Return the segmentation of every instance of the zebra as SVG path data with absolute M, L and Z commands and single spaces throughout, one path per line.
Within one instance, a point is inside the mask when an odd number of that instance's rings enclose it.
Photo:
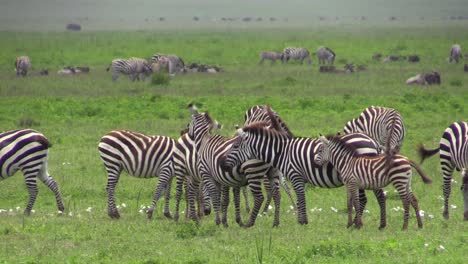
M 358 199 L 358 189 L 370 189 L 374 190 L 392 184 L 398 192 L 402 201 L 404 210 L 404 219 L 403 230 L 406 230 L 408 226 L 409 210 L 410 203 L 415 211 L 419 228 L 423 228 L 423 224 L 420 215 L 418 202 L 411 190 L 412 167 L 415 168 L 425 184 L 432 183 L 431 179 L 426 175 L 418 165 L 405 156 L 398 154 L 393 154 L 390 156 L 383 154 L 373 157 L 369 157 L 363 156 L 357 153 L 355 147 L 346 143 L 341 136 L 320 136 L 319 139 L 322 143 L 314 157 L 314 162 L 320 166 L 326 162 L 331 163 L 341 175 L 342 180 L 347 189 L 348 228 L 354 224 L 358 229 L 362 227 L 362 213 Z M 353 221 L 352 216 L 353 205 L 356 210 L 356 217 Z
M 462 58 L 462 53 L 461 46 L 459 44 L 456 44 L 452 45 L 450 52 L 449 62 L 456 61 L 454 62 L 458 63 L 459 59 Z
M 0 181 L 14 175 L 19 169 L 23 173 L 29 194 L 29 200 L 24 213 L 29 216 L 32 209 L 38 193 L 38 189 L 36 183 L 36 176 L 54 193 L 58 209 L 61 212 L 65 211 L 59 188 L 55 180 L 49 175 L 48 168 L 48 151 L 50 144 L 47 138 L 40 132 L 30 129 L 19 129 L 0 133 Z
M 306 60 L 309 65 L 311 64 L 311 60 L 310 53 L 306 48 L 298 48 L 292 47 L 288 47 L 283 50 L 283 63 L 287 63 L 290 59 L 300 60 L 302 65 L 304 60 L 305 58 Z
M 136 132 L 125 130 L 112 130 L 101 138 L 98 144 L 99 154 L 102 160 L 108 176 L 106 189 L 108 196 L 108 215 L 112 218 L 118 219 L 120 216 L 115 204 L 115 188 L 118 182 L 122 170 L 126 171 L 130 176 L 142 178 L 160 177 L 156 189 L 151 207 L 148 210 L 148 218 L 151 220 L 155 205 L 164 191 L 165 195 L 165 201 L 164 214 L 167 218 L 171 218 L 169 207 L 169 202 L 171 183 L 174 174 L 173 155 L 176 143 L 174 139 L 164 136 L 149 136 Z
M 154 54 L 151 58 L 151 62 L 153 65 L 157 65 L 157 68 L 161 69 L 162 68 L 166 69 L 170 75 L 174 75 L 177 73 L 184 72 L 185 70 L 185 64 L 183 60 L 179 57 L 175 55 Z
M 260 60 L 259 64 L 263 64 L 264 62 L 264 60 L 269 60 L 273 63 L 277 61 L 275 60 L 283 60 L 283 53 L 271 51 L 262 51 L 260 54 Z
M 144 59 L 132 57 L 128 59 L 114 59 L 106 70 L 107 71 L 112 70 L 112 81 L 116 81 L 121 73 L 129 76 L 129 79 L 133 82 L 136 80 L 140 80 L 140 76 L 143 81 L 147 77 L 151 75 L 153 71 L 151 65 Z
M 31 67 L 31 62 L 28 56 L 21 56 L 16 58 L 15 65 L 16 75 L 19 76 L 21 76 L 20 75 L 24 77 L 26 76 L 28 71 Z
M 320 46 L 317 51 L 317 56 L 319 63 L 320 64 L 324 64 L 327 62 L 332 65 L 333 65 L 334 61 L 335 61 L 336 55 L 332 50 L 326 47 Z
M 449 212 L 448 208 L 451 189 L 452 175 L 455 169 L 462 172 L 461 173 L 463 183 L 461 187 L 464 199 L 464 220 L 468 221 L 468 175 L 466 171 L 468 167 L 468 123 L 464 122 L 455 122 L 446 128 L 442 136 L 438 147 L 434 149 L 427 149 L 422 145 L 419 146 L 419 153 L 422 159 L 421 163 L 427 158 L 439 152 L 440 157 L 440 161 L 443 177 L 443 186 L 444 206 L 443 215 L 445 219 L 449 219 Z
M 399 112 L 392 108 L 381 107 L 377 106 L 371 106 L 363 110 L 363 111 L 358 118 L 354 118 L 345 125 L 344 130 L 345 133 L 353 133 L 357 132 L 366 134 L 375 140 L 379 144 L 382 151 L 391 154 L 391 152 L 396 153 L 400 152 L 405 134 L 405 128 L 402 117 Z M 389 143 L 389 148 L 386 147 L 388 137 L 391 133 L 391 137 Z
M 221 221 L 226 228 L 227 226 L 227 209 L 229 202 L 229 190 L 232 186 L 234 190 L 234 197 L 236 221 L 240 226 L 250 227 L 254 225 L 255 221 L 264 198 L 261 188 L 261 182 L 270 169 L 269 165 L 257 160 L 249 160 L 238 166 L 228 169 L 224 168 L 224 154 L 230 147 L 235 138 L 228 138 L 218 135 L 210 135 L 209 132 L 212 128 L 214 123 L 208 113 L 198 113 L 192 115 L 191 121 L 189 125 L 189 135 L 193 137 L 199 156 L 199 167 L 204 183 L 208 186 L 213 205 L 215 211 L 216 223 L 218 226 Z M 239 207 L 240 201 L 240 187 L 248 184 L 254 197 L 254 206 L 251 212 L 248 223 L 244 225 L 241 220 Z M 279 179 L 274 175 L 269 175 L 269 180 L 273 183 L 272 188 L 272 194 L 275 204 L 275 213 L 273 226 L 279 226 L 279 210 L 280 204 Z M 222 220 L 219 219 L 220 195 L 221 191 L 223 198 L 222 205 Z
M 315 151 L 321 145 L 317 139 L 291 137 L 287 134 L 278 130 L 279 126 L 274 118 L 272 118 L 274 129 L 267 128 L 263 123 L 255 123 L 237 130 L 237 138 L 225 155 L 225 167 L 234 167 L 243 162 L 252 158 L 262 160 L 281 171 L 292 184 L 297 197 L 298 222 L 303 225 L 308 223 L 307 216 L 304 185 L 306 181 L 312 185 L 324 188 L 335 188 L 343 185 L 340 176 L 331 164 L 321 166 L 317 166 L 312 162 Z M 346 140 L 357 147 L 362 155 L 377 155 L 378 151 L 378 145 L 369 137 L 363 134 L 357 133 L 345 135 Z M 381 225 L 385 227 L 385 195 L 382 190 L 376 190 L 374 193 L 378 199 L 381 210 Z M 361 194 L 361 208 L 363 209 L 367 202 L 364 191 Z

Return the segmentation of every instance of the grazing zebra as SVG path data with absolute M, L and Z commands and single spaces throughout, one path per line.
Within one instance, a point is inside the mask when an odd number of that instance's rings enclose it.
M 390 153 L 398 153 L 401 148 L 405 134 L 405 127 L 401 115 L 395 109 L 376 106 L 370 106 L 363 111 L 358 118 L 354 118 L 345 125 L 344 130 L 345 133 L 353 133 L 357 132 L 366 134 L 375 140 L 381 147 L 382 151 Z M 391 134 L 390 143 L 390 148 L 387 150 L 387 139 Z
M 318 149 L 313 161 L 319 165 L 329 162 L 333 165 L 340 174 L 343 182 L 347 189 L 348 228 L 354 224 L 358 229 L 362 227 L 362 212 L 358 198 L 358 189 L 371 189 L 373 190 L 385 187 L 391 183 L 398 192 L 403 203 L 404 213 L 404 219 L 403 230 L 407 230 L 409 214 L 409 206 L 412 205 L 415 211 L 419 229 L 423 226 L 419 211 L 419 207 L 418 202 L 411 189 L 412 166 L 419 174 L 425 184 L 431 183 L 431 179 L 427 177 L 418 165 L 406 157 L 398 154 L 393 154 L 390 156 L 383 154 L 373 157 L 368 157 L 357 154 L 354 146 L 348 144 L 339 136 L 330 136 L 327 138 L 320 136 L 321 145 Z M 353 222 L 352 215 L 353 205 L 356 210 L 356 217 Z
M 277 61 L 275 60 L 283 60 L 283 53 L 271 51 L 262 51 L 260 55 L 260 60 L 259 64 L 263 64 L 264 62 L 264 60 L 269 60 L 273 63 Z
M 332 50 L 326 47 L 319 47 L 317 51 L 317 56 L 319 63 L 319 64 L 323 64 L 328 63 L 332 65 L 333 65 L 334 61 L 335 61 L 336 55 Z
M 4 132 L 0 134 L 0 180 L 13 176 L 20 169 L 24 176 L 29 195 L 29 200 L 24 213 L 29 216 L 38 193 L 38 189 L 36 183 L 36 178 L 38 178 L 55 194 L 58 210 L 64 212 L 64 207 L 58 185 L 54 179 L 48 174 L 48 150 L 50 146 L 49 142 L 43 134 L 34 130 L 28 129 L 23 129 L 19 130 L 13 130 Z
M 108 71 L 112 68 L 112 80 L 115 81 L 117 80 L 120 74 L 128 75 L 130 80 L 133 82 L 136 80 L 140 80 L 140 77 L 143 81 L 148 75 L 149 77 L 152 73 L 152 67 L 145 59 L 137 58 L 132 57 L 128 59 L 114 59 L 106 70 Z
M 160 196 L 165 192 L 165 200 L 164 215 L 169 218 L 171 217 L 169 210 L 169 200 L 171 183 L 174 172 L 173 159 L 173 154 L 176 142 L 171 138 L 163 136 L 149 136 L 139 133 L 123 130 L 115 130 L 108 133 L 100 139 L 98 146 L 99 153 L 108 175 L 108 180 L 106 189 L 108 196 L 108 215 L 112 218 L 120 218 L 119 212 L 117 211 L 114 194 L 122 170 L 126 171 L 129 175 L 136 177 L 143 178 L 159 177 L 159 181 L 154 196 L 152 205 L 148 211 L 148 219 L 152 218 L 153 211 Z
M 456 44 L 452 45 L 450 52 L 449 62 L 456 61 L 454 62 L 458 63 L 459 59 L 462 58 L 462 53 L 461 46 L 459 44 Z
M 21 56 L 17 58 L 16 59 L 15 64 L 16 74 L 17 76 L 21 76 L 20 75 L 24 77 L 26 76 L 28 71 L 31 67 L 31 62 L 28 56 Z
M 185 70 L 185 64 L 183 60 L 179 57 L 175 55 L 154 54 L 151 59 L 152 64 L 157 64 L 159 69 L 163 68 L 167 70 L 170 75 L 174 75 L 178 73 L 186 71 Z
M 261 160 L 280 170 L 283 175 L 291 182 L 296 193 L 297 198 L 298 220 L 300 224 L 308 224 L 307 216 L 304 184 L 307 182 L 319 187 L 326 188 L 335 188 L 343 185 L 340 176 L 334 168 L 329 164 L 322 166 L 316 166 L 312 161 L 316 151 L 320 144 L 317 139 L 291 137 L 286 133 L 279 131 L 279 127 L 274 118 L 272 118 L 274 129 L 267 128 L 264 124 L 256 123 L 237 130 L 237 138 L 225 155 L 225 167 L 233 167 L 252 158 Z M 378 145 L 369 137 L 363 134 L 356 133 L 345 135 L 347 141 L 356 146 L 363 155 L 377 155 L 378 151 Z M 381 222 L 384 227 L 385 225 L 384 213 L 385 209 L 385 196 L 382 190 L 373 191 L 378 199 L 381 209 Z M 367 201 L 363 191 L 361 203 L 363 209 Z
M 444 206 L 443 215 L 447 220 L 449 217 L 449 212 L 448 208 L 451 191 L 452 173 L 453 175 L 454 169 L 461 171 L 462 179 L 463 184 L 462 184 L 461 188 L 464 200 L 464 220 L 468 220 L 468 175 L 466 171 L 468 167 L 468 124 L 465 122 L 455 122 L 445 129 L 438 147 L 434 149 L 426 149 L 421 145 L 419 148 L 419 152 L 422 159 L 421 163 L 427 158 L 439 152 L 440 157 L 440 161 L 443 177 L 443 186 Z
M 227 226 L 227 209 L 229 202 L 229 190 L 231 186 L 234 190 L 234 197 L 236 221 L 239 225 L 243 226 L 240 215 L 240 187 L 249 185 L 254 197 L 254 206 L 251 212 L 249 220 L 245 227 L 249 227 L 253 226 L 264 198 L 262 191 L 261 184 L 265 176 L 270 169 L 270 165 L 257 160 L 249 160 L 238 166 L 228 169 L 224 168 L 224 155 L 236 138 L 226 138 L 219 135 L 210 135 L 209 132 L 214 125 L 213 119 L 206 113 L 193 114 L 189 127 L 189 135 L 193 137 L 199 154 L 199 167 L 204 183 L 208 186 L 214 209 L 215 210 L 216 224 L 222 222 L 224 226 Z M 279 208 L 280 204 L 279 181 L 276 175 L 269 175 L 269 179 L 272 184 L 272 194 L 275 204 L 275 213 L 273 226 L 279 225 Z M 220 195 L 221 191 L 223 198 L 222 205 L 222 220 L 219 219 Z
M 305 58 L 306 60 L 309 65 L 311 64 L 311 60 L 310 53 L 306 48 L 298 48 L 292 47 L 288 47 L 283 50 L 283 63 L 287 63 L 290 59 L 298 60 L 302 61 L 301 62 L 302 65 Z

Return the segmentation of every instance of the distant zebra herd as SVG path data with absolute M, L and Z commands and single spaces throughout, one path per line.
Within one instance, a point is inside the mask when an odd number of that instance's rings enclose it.
M 254 225 L 264 200 L 264 190 L 267 195 L 267 205 L 272 198 L 275 206 L 273 226 L 280 225 L 281 185 L 289 195 L 289 187 L 285 180 L 291 184 L 297 197 L 296 203 L 298 222 L 303 225 L 308 223 L 305 194 L 305 183 L 322 188 L 334 188 L 346 186 L 348 197 L 348 227 L 362 228 L 362 217 L 367 201 L 365 190 L 373 190 L 381 211 L 379 228 L 386 228 L 386 196 L 382 188 L 390 184 L 394 185 L 403 203 L 404 213 L 403 229 L 407 229 L 410 205 L 415 209 L 419 228 L 423 226 L 416 197 L 411 190 L 412 167 L 416 169 L 424 183 L 432 183 L 430 179 L 415 162 L 400 154 L 406 131 L 401 114 L 394 109 L 374 106 L 368 107 L 357 117 L 346 123 L 343 130 L 344 134 L 340 134 L 311 138 L 295 137 L 286 124 L 271 107 L 263 105 L 254 106 L 246 111 L 244 127 L 238 128 L 234 137 L 223 137 L 212 132 L 222 127 L 207 112 L 199 112 L 195 105 L 189 104 L 191 118 L 187 128 L 183 130 L 178 140 L 163 136 L 150 136 L 131 131 L 121 130 L 112 131 L 103 136 L 98 143 L 98 150 L 107 174 L 107 192 L 108 214 L 111 218 L 120 218 L 115 201 L 115 189 L 122 171 L 139 178 L 159 177 L 152 204 L 147 211 L 148 218 L 152 218 L 156 204 L 161 196 L 165 196 L 164 215 L 171 219 L 169 204 L 172 179 L 176 178 L 176 205 L 175 220 L 179 220 L 179 204 L 185 188 L 187 205 L 186 216 L 196 222 L 213 208 L 215 213 L 215 223 L 227 226 L 227 215 L 231 187 L 234 193 L 235 219 L 240 226 L 249 227 Z M 0 179 L 13 176 L 18 169 L 23 172 L 29 194 L 29 200 L 24 214 L 30 214 L 38 192 L 36 181 L 37 177 L 53 191 L 59 211 L 65 210 L 57 182 L 48 174 L 48 149 L 50 145 L 46 137 L 39 132 L 29 129 L 6 131 L 0 134 Z M 439 152 L 443 175 L 444 217 L 449 218 L 448 203 L 451 191 L 451 182 L 454 169 L 461 171 L 463 181 L 462 190 L 465 204 L 464 219 L 468 221 L 468 175 L 466 171 L 468 166 L 468 124 L 464 122 L 455 122 L 446 129 L 440 141 L 440 146 L 434 149 L 419 148 L 420 156 L 424 159 Z M 247 224 L 242 221 L 240 211 L 240 194 L 245 186 L 249 187 L 254 198 L 254 204 Z M 351 217 L 354 207 L 355 217 Z

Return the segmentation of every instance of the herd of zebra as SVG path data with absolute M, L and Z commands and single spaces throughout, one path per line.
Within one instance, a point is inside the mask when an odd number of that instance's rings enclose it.
M 214 208 L 216 224 L 227 226 L 227 212 L 231 187 L 234 193 L 235 219 L 240 226 L 248 227 L 253 226 L 265 200 L 264 189 L 267 195 L 265 208 L 273 200 L 275 206 L 273 227 L 279 225 L 281 185 L 296 206 L 299 224 L 308 224 L 305 194 L 305 183 L 324 188 L 334 188 L 345 186 L 348 194 L 348 226 L 362 227 L 362 214 L 367 202 L 365 190 L 373 190 L 381 210 L 380 228 L 386 227 L 386 196 L 382 188 L 390 184 L 394 185 L 403 203 L 404 213 L 403 229 L 407 229 L 410 204 L 415 210 L 419 228 L 422 226 L 418 202 L 411 190 L 411 172 L 414 167 L 425 183 L 432 182 L 416 163 L 399 153 L 405 136 L 405 127 L 400 113 L 392 108 L 370 106 L 358 116 L 345 124 L 342 134 L 307 138 L 295 137 L 287 125 L 273 109 L 264 105 L 256 105 L 246 111 L 244 127 L 238 128 L 234 137 L 225 137 L 212 132 L 222 127 L 206 112 L 200 112 L 192 103 L 189 107 L 191 114 L 190 123 L 177 140 L 166 136 L 149 136 L 135 132 L 123 130 L 112 131 L 103 136 L 98 143 L 98 150 L 107 173 L 108 215 L 112 218 L 120 218 L 115 201 L 115 189 L 122 171 L 139 178 L 159 177 L 153 200 L 147 212 L 150 219 L 160 196 L 165 195 L 164 216 L 171 217 L 169 202 L 172 180 L 176 178 L 176 207 L 174 217 L 178 221 L 180 201 L 185 188 L 187 207 L 186 216 L 195 221 Z M 22 129 L 0 133 L 0 179 L 14 175 L 19 169 L 23 172 L 29 194 L 29 200 L 24 213 L 29 215 L 38 193 L 36 182 L 37 177 L 54 192 L 59 211 L 65 210 L 57 183 L 48 173 L 48 155 L 49 141 L 40 132 L 29 129 Z M 440 152 L 440 162 L 443 174 L 444 217 L 449 218 L 448 201 L 450 196 L 452 175 L 455 169 L 461 172 L 463 179 L 462 190 L 465 204 L 464 219 L 468 221 L 468 176 L 466 172 L 468 165 L 468 122 L 457 122 L 450 125 L 444 132 L 437 148 L 427 149 L 420 145 L 419 152 L 423 159 Z M 249 187 L 255 199 L 247 224 L 242 222 L 240 211 L 240 192 L 245 190 L 245 186 Z M 296 195 L 297 204 L 291 195 L 286 179 L 291 185 Z M 354 207 L 356 214 L 354 220 L 351 213 Z
M 305 59 L 308 64 L 312 64 L 311 55 L 307 48 L 299 47 L 301 48 L 293 47 L 285 47 L 282 52 L 268 51 L 262 51 L 260 54 L 260 64 L 263 64 L 265 60 L 269 60 L 273 63 L 277 60 L 283 61 L 281 62 L 286 63 L 291 59 L 295 60 L 299 60 L 302 65 Z M 316 53 L 319 64 L 323 64 L 328 63 L 332 65 L 334 63 L 336 56 L 335 52 L 329 48 L 322 46 L 318 48 Z

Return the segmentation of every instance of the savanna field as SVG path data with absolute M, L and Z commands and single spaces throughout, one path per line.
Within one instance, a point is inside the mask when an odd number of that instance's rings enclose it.
M 28 195 L 21 173 L 0 182 L 0 209 L 7 210 L 0 213 L 0 263 L 396 263 L 464 263 L 467 259 L 468 229 L 463 217 L 463 200 L 460 189 L 461 176 L 455 171 L 450 202 L 450 220 L 442 217 L 442 176 L 438 155 L 425 161 L 422 167 L 434 182 L 425 186 L 417 174 L 413 173 L 412 188 L 424 213 L 422 229 L 418 229 L 415 217 L 411 211 L 408 231 L 402 231 L 403 215 L 402 204 L 392 185 L 387 188 L 387 228 L 379 231 L 379 209 L 376 199 L 369 190 L 363 229 L 346 228 L 346 192 L 344 188 L 320 189 L 307 185 L 306 196 L 309 225 L 300 226 L 287 195 L 282 195 L 280 226 L 273 229 L 273 210 L 259 217 L 254 227 L 245 230 L 235 223 L 232 200 L 228 216 L 229 227 L 216 226 L 213 215 L 205 217 L 198 225 L 182 217 L 177 223 L 163 216 L 163 199 L 159 200 L 155 214 L 151 221 L 140 211 L 141 207 L 150 204 L 158 179 L 141 179 L 122 174 L 115 194 L 122 217 L 112 221 L 107 214 L 106 174 L 97 150 L 97 143 L 104 134 L 114 129 L 126 129 L 152 135 L 164 135 L 177 138 L 191 119 L 186 105 L 193 102 L 225 126 L 219 133 L 228 137 L 235 133 L 234 125 L 243 124 L 244 112 L 255 104 L 268 104 L 275 109 L 296 136 L 310 137 L 341 131 L 347 121 L 358 116 L 364 108 L 372 105 L 396 108 L 402 115 L 408 130 L 401 153 L 419 162 L 416 147 L 421 142 L 428 147 L 436 147 L 445 128 L 455 121 L 468 121 L 468 73 L 463 71 L 463 63 L 451 64 L 446 62 L 452 44 L 459 43 L 464 50 L 468 50 L 468 33 L 464 23 L 424 23 L 420 25 L 360 26 L 352 25 L 290 28 L 164 29 L 139 31 L 27 32 L 0 31 L 0 127 L 2 131 L 25 127 L 33 128 L 45 134 L 52 144 L 49 154 L 49 171 L 59 184 L 67 211 L 59 215 L 53 194 L 39 181 L 39 194 L 30 217 L 22 215 Z M 155 79 L 132 83 L 123 75 L 114 83 L 106 69 L 113 58 L 135 56 L 149 59 L 156 52 L 179 55 L 186 63 L 195 62 L 220 66 L 225 70 L 219 74 L 189 73 L 171 77 L 165 85 Z M 295 62 L 258 65 L 260 50 L 281 50 L 287 46 L 307 47 L 313 53 L 321 44 L 330 47 L 337 53 L 336 66 L 341 69 L 347 63 L 367 65 L 367 70 L 349 74 L 319 74 L 317 58 L 309 65 Z M 441 72 L 441 86 L 406 86 L 405 79 L 430 70 Z M 386 64 L 371 59 L 376 51 L 386 55 L 420 55 L 421 63 L 399 61 Z M 31 58 L 33 67 L 26 78 L 18 78 L 13 70 L 15 57 L 25 54 Z M 91 67 L 89 75 L 57 76 L 57 70 L 69 65 Z M 39 76 L 39 70 L 49 68 L 50 76 Z M 172 189 L 171 210 L 174 210 L 175 180 Z M 242 216 L 245 221 L 249 215 L 243 209 Z

